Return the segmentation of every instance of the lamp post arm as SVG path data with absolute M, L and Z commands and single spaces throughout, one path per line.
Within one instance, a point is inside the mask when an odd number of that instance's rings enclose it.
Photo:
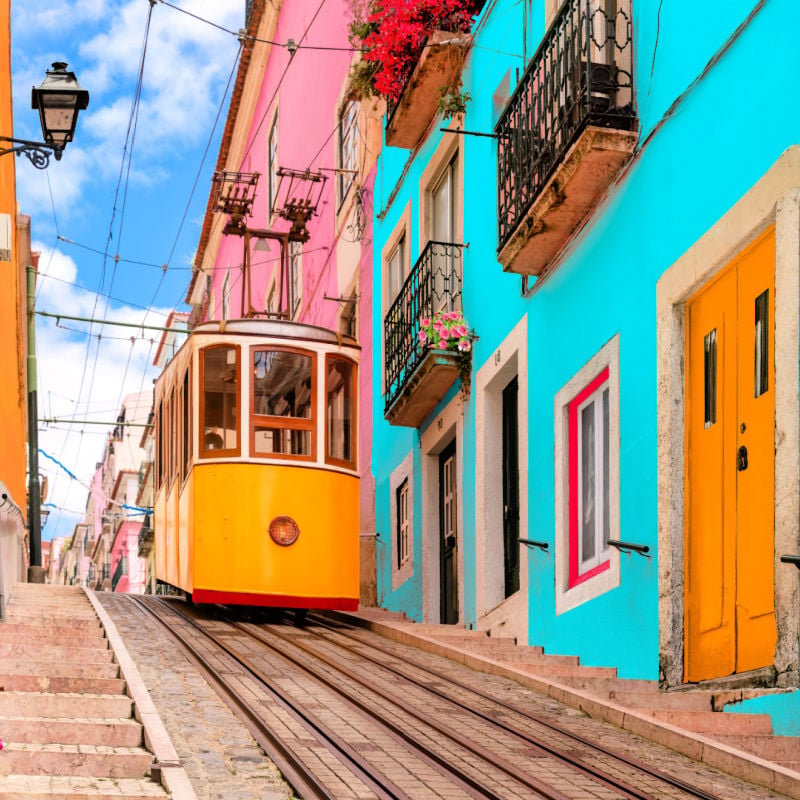
M 24 154 L 37 169 L 46 169 L 49 165 L 50 156 L 53 155 L 56 160 L 60 160 L 64 150 L 58 145 L 0 136 L 0 142 L 8 142 L 15 146 L 10 147 L 0 148 L 0 156 L 12 153 L 19 155 Z

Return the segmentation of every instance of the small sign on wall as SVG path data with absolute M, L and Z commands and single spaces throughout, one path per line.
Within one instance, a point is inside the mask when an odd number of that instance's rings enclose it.
M 0 212 L 0 261 L 11 261 L 12 239 L 11 215 Z

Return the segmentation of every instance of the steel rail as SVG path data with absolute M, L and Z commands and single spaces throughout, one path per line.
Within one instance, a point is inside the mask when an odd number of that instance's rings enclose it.
M 296 641 L 270 630 L 273 636 L 297 648 L 352 680 L 388 702 L 398 707 L 410 716 L 441 734 L 480 759 L 548 800 L 568 800 L 567 796 L 558 790 L 517 767 L 509 761 L 476 743 L 453 728 L 434 720 L 430 716 L 411 707 L 395 695 L 382 690 L 360 677 L 357 673 Z M 345 691 L 342 686 L 323 676 L 296 658 L 280 650 L 262 634 L 244 627 L 249 624 L 226 619 L 233 626 L 273 649 L 286 659 L 302 668 L 342 696 L 346 696 L 366 713 L 377 719 L 377 712 L 364 701 Z M 383 718 L 383 724 L 391 726 L 406 741 L 415 748 L 419 747 L 411 737 L 394 723 Z M 493 792 L 467 776 L 459 775 L 460 779 L 471 783 L 487 797 L 497 797 Z M 439 761 L 452 775 L 452 768 L 446 760 L 428 750 L 425 754 Z
M 465 792 L 470 797 L 487 800 L 502 800 L 496 792 L 475 779 L 455 771 L 447 759 L 431 751 L 428 746 L 420 743 L 393 721 L 375 710 L 365 701 L 344 690 L 342 686 L 278 647 L 259 634 L 242 627 L 240 623 L 224 618 L 221 619 L 248 637 L 255 639 L 281 658 L 302 670 L 318 682 L 330 689 L 340 699 L 370 718 L 379 725 L 393 738 L 413 750 L 418 757 Z M 566 795 L 528 775 L 511 775 L 532 790 L 543 800 L 570 800 Z M 431 720 L 404 708 L 410 714 L 472 752 L 469 742 L 462 741 L 457 732 L 435 725 Z M 244 665 L 247 660 L 222 643 L 218 645 Z M 508 774 L 516 769 L 510 764 L 505 767 L 492 761 L 488 762 Z M 217 639 L 188 617 L 187 621 L 197 626 L 208 638 Z M 328 665 L 341 672 L 346 672 L 346 668 L 333 664 Z M 484 751 L 474 753 L 487 760 Z M 172 608 L 172 612 L 184 617 L 182 612 Z M 397 699 L 389 697 L 389 701 L 397 705 Z M 257 674 L 258 669 L 247 666 L 250 670 Z M 315 655 L 318 660 L 325 660 Z
M 149 606 L 152 602 L 164 608 L 190 624 L 230 655 L 263 684 L 271 698 L 344 763 L 382 800 L 412 800 L 404 792 L 389 781 L 381 784 L 362 768 L 364 761 L 353 749 L 342 743 L 323 725 L 285 698 L 273 683 L 255 672 L 215 637 L 182 613 L 176 611 L 171 604 L 157 597 L 147 600 L 131 594 L 131 599 L 175 638 L 184 653 L 213 688 L 240 718 L 258 743 L 297 793 L 306 800 L 330 800 L 330 789 L 324 785 L 298 755 L 279 738 L 253 710 L 237 691 L 216 673 L 196 647 L 178 630 Z
M 442 672 L 423 665 L 380 645 L 366 642 L 340 629 L 318 615 L 314 615 L 313 619 L 316 624 L 368 648 L 379 651 L 414 668 L 462 689 L 544 727 L 666 783 L 702 800 L 725 800 L 678 778 L 597 743 L 531 712 L 521 710 L 515 706 Z M 374 657 L 341 644 L 334 643 L 419 686 L 524 739 L 530 739 L 530 743 L 552 752 L 555 757 L 574 764 L 577 768 L 597 771 L 615 783 L 617 780 L 575 757 L 524 733 L 455 699 L 448 697 L 439 690 L 428 686 Z M 634 787 L 628 789 L 636 793 L 634 797 L 652 800 L 652 795 L 644 795 Z M 351 631 L 358 627 L 337 619 L 337 624 L 346 626 Z M 307 632 L 318 636 L 328 643 L 332 641 L 307 628 Z M 620 786 L 614 785 L 617 790 L 625 790 Z

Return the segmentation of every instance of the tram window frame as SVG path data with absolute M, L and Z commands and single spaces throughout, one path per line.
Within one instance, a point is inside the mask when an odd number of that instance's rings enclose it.
M 164 443 L 164 481 L 167 491 L 171 487 L 173 476 L 172 445 L 172 404 L 172 386 L 167 391 L 165 400 L 164 419 L 165 438 Z
M 311 350 L 268 344 L 250 346 L 249 365 L 251 370 L 250 391 L 250 453 L 252 458 L 286 460 L 296 462 L 315 462 L 317 458 L 317 428 L 318 424 L 317 391 L 318 378 L 317 373 L 318 364 L 317 353 Z M 311 358 L 311 399 L 311 410 L 310 417 L 306 418 L 267 415 L 255 413 L 255 354 L 261 352 L 285 352 Z M 309 455 L 300 454 L 256 451 L 256 425 L 267 426 L 278 430 L 301 431 L 310 431 L 311 438 Z
M 325 418 L 324 422 L 325 438 L 325 463 L 357 471 L 358 456 L 358 364 L 353 360 L 337 353 L 327 353 L 325 360 Z M 329 427 L 328 406 L 329 390 L 328 383 L 330 371 L 328 366 L 335 361 L 347 363 L 352 367 L 350 391 L 352 411 L 350 422 L 350 444 L 352 456 L 352 460 L 339 459 L 329 455 Z
M 191 412 L 192 404 L 191 361 L 187 366 L 184 373 L 182 387 L 182 436 L 181 459 L 181 478 L 182 484 L 185 482 L 190 470 L 192 451 L 192 416 Z
M 241 365 L 241 345 L 223 342 L 202 347 L 199 352 L 199 391 L 198 395 L 200 440 L 199 445 L 199 458 L 203 459 L 227 457 L 239 457 L 241 453 L 241 438 L 242 434 L 241 413 L 242 374 Z M 234 365 L 236 378 L 235 419 L 236 445 L 232 448 L 211 449 L 205 446 L 206 411 L 205 364 L 205 357 L 207 353 L 219 349 L 232 350 L 235 354 L 235 361 Z
M 156 470 L 155 477 L 155 485 L 157 492 L 162 487 L 163 478 L 163 398 L 160 398 L 157 405 L 155 419 L 155 431 L 156 441 L 155 464 Z

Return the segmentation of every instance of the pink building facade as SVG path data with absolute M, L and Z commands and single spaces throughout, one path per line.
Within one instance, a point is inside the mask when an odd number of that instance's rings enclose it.
M 353 14 L 347 0 L 329 0 L 317 10 L 304 3 L 268 3 L 256 0 L 250 9 L 246 40 L 217 164 L 217 173 L 237 174 L 242 184 L 255 185 L 255 196 L 242 227 L 273 233 L 288 233 L 291 224 L 283 215 L 294 200 L 308 197 L 310 213 L 299 241 L 280 242 L 273 238 L 248 237 L 224 232 L 230 216 L 218 210 L 218 196 L 211 191 L 187 300 L 193 307 L 190 323 L 248 317 L 293 319 L 356 337 L 361 347 L 359 378 L 359 460 L 361 476 L 362 602 L 374 605 L 375 487 L 371 476 L 372 328 L 372 213 L 376 158 L 381 144 L 381 108 L 348 99 L 347 79 L 355 55 L 348 40 L 348 24 Z M 291 46 L 271 46 L 265 42 L 297 43 Z

